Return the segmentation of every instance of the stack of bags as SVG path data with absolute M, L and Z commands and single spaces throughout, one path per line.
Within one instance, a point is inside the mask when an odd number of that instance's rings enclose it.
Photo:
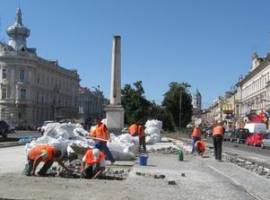
M 94 147 L 95 143 L 94 139 L 87 139 L 88 132 L 82 128 L 81 124 L 63 123 L 49 123 L 45 128 L 44 135 L 41 137 L 34 140 L 30 143 L 26 144 L 26 152 L 33 147 L 38 144 L 50 144 L 61 150 L 62 152 L 66 152 L 69 154 L 77 153 L 73 149 L 74 145 L 78 149 L 85 149 L 90 147 Z M 113 155 L 116 160 L 130 160 L 135 159 L 136 152 L 138 148 L 138 138 L 134 138 L 128 134 L 117 136 L 111 133 L 111 141 L 107 143 L 109 148 Z
M 154 144 L 158 142 L 160 142 L 161 138 L 161 137 L 160 133 L 161 135 L 162 125 L 162 121 L 156 120 L 148 120 L 145 125 L 145 129 L 146 141 L 147 144 Z

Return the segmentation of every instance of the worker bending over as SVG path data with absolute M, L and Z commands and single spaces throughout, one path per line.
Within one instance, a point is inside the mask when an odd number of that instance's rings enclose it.
M 98 149 L 96 148 L 92 149 L 88 149 L 85 154 L 82 160 L 81 171 L 82 178 L 83 177 L 88 179 L 91 178 L 95 178 L 102 173 L 105 169 L 105 154 Z
M 62 154 L 60 150 L 58 150 L 54 147 L 52 145 L 44 144 L 39 144 L 29 150 L 27 156 L 28 162 L 25 167 L 25 175 L 30 176 L 35 176 L 35 173 L 36 169 L 40 162 L 44 162 L 44 163 L 43 167 L 39 170 L 38 175 L 41 176 L 45 176 L 48 174 L 46 174 L 48 170 L 52 165 L 54 161 L 57 161 L 59 164 L 61 166 L 68 171 L 70 171 L 63 163 L 61 157 L 62 159 Z
M 110 135 L 107 128 L 105 124 L 102 123 L 100 118 L 96 118 L 96 122 L 97 124 L 95 130 L 93 130 L 90 134 L 90 136 L 95 138 L 96 143 L 95 147 L 102 151 L 106 155 L 106 159 L 111 161 L 111 163 L 114 163 L 115 161 L 111 152 L 107 146 L 107 141 L 111 140 L 110 139 Z

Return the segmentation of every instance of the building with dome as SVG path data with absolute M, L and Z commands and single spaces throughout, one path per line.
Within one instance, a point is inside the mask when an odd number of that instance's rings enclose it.
M 7 35 L 10 37 L 8 43 L 0 42 L 0 119 L 7 121 L 12 127 L 34 127 L 46 120 L 52 120 L 64 118 L 73 118 L 77 117 L 78 111 L 78 95 L 80 78 L 76 70 L 71 70 L 61 67 L 57 61 L 44 59 L 38 55 L 35 48 L 29 48 L 27 45 L 27 39 L 30 35 L 30 29 L 23 25 L 22 18 L 22 13 L 20 8 L 17 8 L 15 23 L 7 28 Z

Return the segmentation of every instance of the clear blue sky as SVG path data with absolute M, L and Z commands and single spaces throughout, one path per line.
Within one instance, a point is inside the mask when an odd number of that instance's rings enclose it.
M 31 29 L 31 35 L 28 41 L 28 47 L 36 47 L 40 56 L 51 59 L 58 59 L 61 65 L 68 68 L 77 68 L 82 80 L 81 85 L 90 87 L 100 85 L 104 92 L 105 96 L 109 96 L 112 36 L 119 33 L 122 37 L 122 85 L 142 79 L 147 98 L 158 102 L 162 101 L 164 92 L 168 89 L 168 85 L 171 81 L 188 82 L 192 85 L 192 92 L 197 88 L 202 92 L 204 106 L 210 104 L 216 96 L 221 95 L 233 85 L 241 74 L 247 73 L 251 64 L 251 55 L 255 50 L 262 56 L 266 55 L 270 48 L 270 19 L 269 15 L 270 1 L 266 0 L 122 0 L 46 0 L 41 1 L 27 0 L 20 0 L 23 16 L 23 21 L 26 26 Z M 3 41 L 8 39 L 5 32 L 6 27 L 14 22 L 15 13 L 18 5 L 18 0 L 0 0 L 0 14 L 1 20 L 0 37 Z

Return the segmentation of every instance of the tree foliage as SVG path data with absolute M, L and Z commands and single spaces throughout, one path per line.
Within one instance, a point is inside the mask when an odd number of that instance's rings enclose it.
M 175 124 L 178 127 L 186 127 L 187 124 L 191 121 L 192 113 L 192 99 L 191 95 L 189 91 L 190 86 L 188 83 L 182 82 L 184 83 L 171 82 L 169 85 L 169 89 L 164 95 L 164 99 L 162 103 L 162 105 L 166 108 L 167 112 L 171 113 L 172 116 Z M 181 115 L 180 112 L 180 101 L 181 103 Z M 181 116 L 181 120 L 179 120 L 179 116 Z
M 125 110 L 125 123 L 128 124 L 139 122 L 145 123 L 147 119 L 157 119 L 162 121 L 164 130 L 170 130 L 170 131 L 174 130 L 173 118 L 171 114 L 164 108 L 158 105 L 153 102 L 148 101 L 144 95 L 144 89 L 142 85 L 142 81 L 138 81 L 134 83 L 133 82 L 133 87 L 129 84 L 125 85 L 121 92 L 122 96 L 122 104 Z
M 145 97 L 144 94 L 144 90 L 142 85 L 142 81 L 138 81 L 133 84 L 134 88 L 129 84 L 125 85 L 121 92 L 122 94 L 122 104 L 125 110 L 125 122 L 128 124 L 135 123 L 141 121 L 145 121 L 147 120 L 148 110 L 151 104 Z

